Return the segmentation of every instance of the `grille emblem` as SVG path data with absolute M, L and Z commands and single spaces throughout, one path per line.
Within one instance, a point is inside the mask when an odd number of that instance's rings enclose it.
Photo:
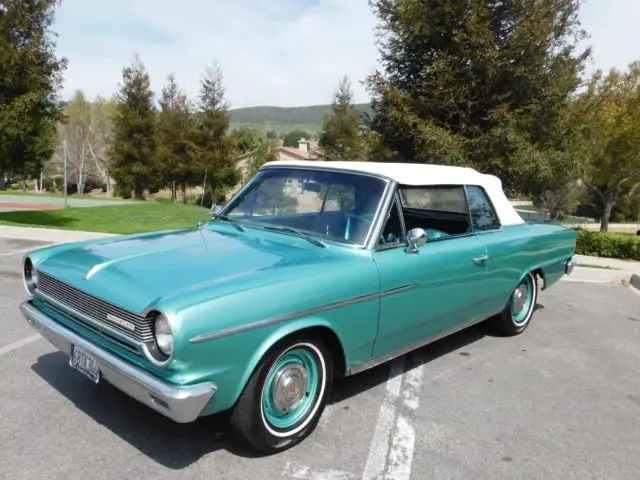
M 131 331 L 135 331 L 135 325 L 132 323 L 113 315 L 109 313 L 108 313 L 106 318 L 110 321 L 119 325 Z

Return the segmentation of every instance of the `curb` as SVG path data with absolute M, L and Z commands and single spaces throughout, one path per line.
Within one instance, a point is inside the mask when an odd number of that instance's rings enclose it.
M 634 273 L 634 274 L 631 275 L 630 282 L 631 286 L 632 286 L 637 289 L 640 290 L 640 275 Z

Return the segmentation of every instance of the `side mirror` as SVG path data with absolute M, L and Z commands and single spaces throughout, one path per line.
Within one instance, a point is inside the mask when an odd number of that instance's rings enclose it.
M 427 242 L 428 236 L 425 230 L 421 228 L 413 228 L 407 232 L 407 246 L 406 253 L 418 253 L 420 248 Z
M 217 204 L 210 210 L 209 214 L 210 216 L 219 214 L 223 207 L 223 205 Z

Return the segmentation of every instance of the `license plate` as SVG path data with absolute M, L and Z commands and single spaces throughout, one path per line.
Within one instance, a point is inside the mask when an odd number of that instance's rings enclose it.
M 82 373 L 94 382 L 98 384 L 100 375 L 99 366 L 97 360 L 90 355 L 90 354 L 83 349 L 73 346 L 69 362 L 70 366 Z

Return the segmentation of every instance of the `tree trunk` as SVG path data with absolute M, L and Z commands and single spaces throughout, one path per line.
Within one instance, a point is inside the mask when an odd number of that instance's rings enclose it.
M 603 213 L 601 219 L 600 232 L 607 232 L 609 227 L 609 222 L 614 205 L 614 201 L 608 198 L 604 205 Z
M 177 195 L 176 186 L 176 181 L 174 180 L 173 179 L 172 184 L 171 199 L 172 203 L 175 203 Z
M 187 202 L 186 186 L 186 182 L 184 179 L 182 183 L 183 202 L 186 206 Z

